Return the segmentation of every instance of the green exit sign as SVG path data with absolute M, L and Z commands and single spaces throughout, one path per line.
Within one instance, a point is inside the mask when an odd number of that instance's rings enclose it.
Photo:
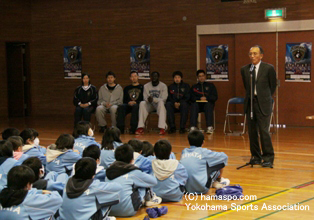
M 272 19 L 285 18 L 286 16 L 286 8 L 280 8 L 276 9 L 265 9 L 265 18 L 268 19 Z

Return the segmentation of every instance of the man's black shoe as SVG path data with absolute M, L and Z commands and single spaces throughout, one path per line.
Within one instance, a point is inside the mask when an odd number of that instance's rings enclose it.
M 251 159 L 249 163 L 249 164 L 254 165 L 261 165 L 262 164 L 261 160 L 255 159 Z
M 181 128 L 179 131 L 180 134 L 184 134 L 186 132 L 185 128 Z
M 168 132 L 168 134 L 171 134 L 176 132 L 176 128 L 170 128 Z
M 273 163 L 271 162 L 266 162 L 264 161 L 261 165 L 263 166 L 261 167 L 266 167 L 273 168 Z

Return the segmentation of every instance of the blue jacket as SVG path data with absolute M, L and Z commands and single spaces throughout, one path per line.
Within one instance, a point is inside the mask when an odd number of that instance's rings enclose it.
M 17 161 L 16 166 L 21 165 L 24 161 L 30 157 L 30 156 L 24 153 L 23 153 L 19 159 Z
M 101 152 L 100 161 L 100 165 L 104 167 L 104 169 L 106 169 L 114 162 L 115 162 L 114 150 L 118 147 L 122 145 L 124 143 L 114 142 L 113 143 L 114 149 L 112 150 L 108 150 L 102 149 Z
M 152 161 L 153 172 L 157 179 L 157 185 L 153 187 L 153 191 L 155 192 L 157 196 L 161 197 L 163 202 L 178 202 L 181 200 L 184 193 L 184 187 L 188 178 L 188 175 L 185 167 L 176 160 L 171 159 L 167 160 L 161 160 L 157 159 Z
M 43 151 L 39 150 L 38 146 L 32 145 L 25 145 L 24 144 L 23 149 L 24 154 L 26 154 L 30 157 L 35 157 L 39 158 L 44 166 L 46 166 L 46 156 L 41 152 Z
M 2 157 L 0 157 L 0 189 L 0 193 L 4 187 L 7 186 L 7 175 L 11 168 L 15 166 L 17 162 L 16 160 L 12 158 L 8 158 L 6 159 Z M 2 164 L 1 162 L 2 160 Z
M 93 181 L 86 191 L 78 197 L 74 198 L 69 198 L 66 192 L 66 187 L 63 194 L 63 202 L 61 207 L 59 211 L 60 215 L 60 220 L 68 220 L 72 219 L 79 220 L 86 220 L 90 218 L 96 212 L 99 205 L 103 206 L 101 208 L 103 215 L 108 211 L 109 206 L 116 203 L 120 201 L 120 192 L 122 188 L 120 184 L 116 184 L 104 182 L 99 181 L 94 179 Z
M 38 190 L 33 188 L 34 189 L 29 190 L 23 202 L 19 205 L 6 208 L 3 208 L 0 204 L 0 219 L 3 220 L 31 219 L 48 219 L 56 213 L 62 203 L 62 198 L 58 192 L 51 192 L 51 194 L 42 194 L 42 190 Z
M 146 189 L 154 186 L 158 183 L 154 176 L 147 174 L 137 169 L 110 180 L 108 177 L 108 169 L 107 172 L 106 182 L 110 182 L 117 183 L 121 184 L 122 188 L 120 195 L 120 203 L 113 206 L 111 210 L 110 215 L 115 216 L 134 216 L 138 210 L 134 210 L 134 203 L 140 203 L 141 205 L 144 198 Z M 136 196 L 132 196 L 132 194 L 135 189 L 138 189 L 140 195 Z
M 134 152 L 134 165 L 138 167 L 144 172 L 150 174 L 152 173 L 152 164 L 151 160 L 147 158 L 136 152 Z
M 97 142 L 96 142 L 94 137 L 86 136 L 87 135 L 83 135 L 79 136 L 79 137 L 75 139 L 74 148 L 75 149 L 79 151 L 81 156 L 85 148 L 91 145 L 95 145 L 99 146 L 100 149 L 101 145 Z
M 223 166 L 227 165 L 228 156 L 222 152 L 214 152 L 210 150 L 200 147 L 191 146 L 190 148 L 186 148 L 182 151 L 180 163 L 183 164 L 187 171 L 188 175 L 188 179 L 186 185 L 186 190 L 191 193 L 207 193 L 210 187 L 206 187 L 209 178 L 207 170 L 209 168 L 221 164 Z
M 47 152 L 47 164 L 46 168 L 47 172 L 54 171 L 58 173 L 59 174 L 66 173 L 70 175 L 72 171 L 73 164 L 77 162 L 81 157 L 80 155 L 72 150 L 62 151 L 60 151 L 56 149 L 56 145 L 53 144 L 48 147 Z

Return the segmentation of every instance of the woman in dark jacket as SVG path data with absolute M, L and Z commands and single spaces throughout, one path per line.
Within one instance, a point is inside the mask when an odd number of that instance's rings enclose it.
M 74 124 L 78 123 L 82 118 L 83 116 L 83 120 L 86 121 L 90 122 L 91 115 L 95 110 L 97 106 L 98 97 L 98 93 L 96 87 L 91 84 L 90 83 L 90 75 L 83 72 L 82 77 L 82 85 L 77 87 L 74 93 L 74 95 L 73 104 L 76 106 L 75 111 L 75 119 Z

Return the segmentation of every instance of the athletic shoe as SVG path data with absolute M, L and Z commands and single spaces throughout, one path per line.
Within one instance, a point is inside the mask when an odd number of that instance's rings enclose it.
M 170 128 L 168 132 L 168 134 L 171 134 L 176 132 L 176 128 Z
M 209 126 L 206 131 L 207 134 L 211 134 L 214 133 L 214 130 L 212 126 Z
M 229 185 L 230 184 L 230 180 L 226 178 L 221 178 L 220 181 L 217 181 L 217 180 L 213 183 L 212 187 L 217 188 L 215 189 L 220 189 L 224 187 Z
M 144 129 L 142 128 L 138 128 L 135 133 L 137 135 L 143 135 L 144 133 Z
M 159 135 L 165 135 L 166 133 L 165 129 L 160 129 L 160 131 Z
M 190 128 L 190 131 L 197 130 L 197 128 L 193 126 L 193 127 Z
M 107 216 L 107 217 L 103 219 L 105 220 L 115 220 L 117 219 L 113 216 Z
M 179 131 L 180 134 L 184 134 L 186 132 L 185 128 L 181 128 Z
M 157 194 L 153 193 L 152 196 L 153 197 L 149 200 L 145 202 L 145 206 L 150 207 L 148 206 L 153 206 L 158 205 L 162 202 L 162 198 L 161 198 L 155 195 Z

